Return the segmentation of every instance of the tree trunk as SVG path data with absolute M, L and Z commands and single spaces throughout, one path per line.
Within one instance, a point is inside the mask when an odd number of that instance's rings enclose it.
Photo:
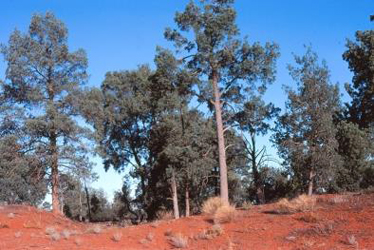
M 187 184 L 185 192 L 185 209 L 186 211 L 185 216 L 188 217 L 190 216 L 190 209 L 189 194 L 189 189 Z
M 313 182 L 315 174 L 314 170 L 312 170 L 311 169 L 309 179 L 308 190 L 308 194 L 310 197 L 313 193 Z
M 226 161 L 226 153 L 224 137 L 224 133 L 222 117 L 221 102 L 220 97 L 220 93 L 218 85 L 218 73 L 215 71 L 213 71 L 211 79 L 212 81 L 214 96 L 214 104 L 215 108 L 216 122 L 218 142 L 219 155 L 220 177 L 220 195 L 223 202 L 227 204 L 229 203 L 228 188 L 227 168 Z
M 91 215 L 90 199 L 89 192 L 87 187 L 85 183 L 85 190 L 87 203 L 88 213 L 88 220 L 90 221 L 92 220 Z
M 57 140 L 54 132 L 51 133 L 50 142 L 50 147 L 52 159 L 51 164 L 52 185 L 52 209 L 53 213 L 58 214 L 62 214 L 60 206 L 59 195 L 59 183 L 58 162 L 57 141 Z
M 260 204 L 264 204 L 265 202 L 262 184 L 262 181 L 259 173 L 257 160 L 258 156 L 257 154 L 256 147 L 255 134 L 253 133 L 251 133 L 251 141 L 252 145 L 251 158 L 252 169 L 255 186 L 257 199 L 259 203 Z
M 179 214 L 178 199 L 177 190 L 177 186 L 175 174 L 174 168 L 172 171 L 171 185 L 172 191 L 173 209 L 174 213 L 174 217 L 175 219 L 179 219 Z

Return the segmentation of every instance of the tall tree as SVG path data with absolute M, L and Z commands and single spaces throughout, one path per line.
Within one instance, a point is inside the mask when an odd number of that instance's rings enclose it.
M 264 184 L 264 178 L 261 177 L 260 170 L 261 167 L 266 167 L 271 158 L 266 152 L 266 147 L 258 148 L 256 142 L 256 137 L 260 135 L 264 136 L 270 128 L 270 120 L 277 116 L 281 110 L 275 107 L 272 103 L 266 104 L 262 99 L 262 95 L 247 97 L 248 98 L 240 109 L 240 111 L 235 114 L 234 119 L 238 124 L 240 129 L 242 132 L 243 142 L 245 146 L 245 155 L 247 158 L 250 166 L 250 170 L 257 195 L 257 201 L 262 204 L 265 203 Z M 243 134 L 247 132 L 249 136 Z
M 182 13 L 176 12 L 175 21 L 179 30 L 167 28 L 165 32 L 166 39 L 174 42 L 177 52 L 183 52 L 183 60 L 191 71 L 199 76 L 200 88 L 208 95 L 203 98 L 214 106 L 218 142 L 220 175 L 220 191 L 222 200 L 228 204 L 228 188 L 226 155 L 224 134 L 225 128 L 222 113 L 223 101 L 228 102 L 232 101 L 243 91 L 249 92 L 254 88 L 258 79 L 266 82 L 274 80 L 274 68 L 275 60 L 278 56 L 278 49 L 276 45 L 268 43 L 263 48 L 259 43 L 249 44 L 245 39 L 241 40 L 239 36 L 239 30 L 235 23 L 236 13 L 233 7 L 233 0 L 205 0 L 201 1 L 191 1 Z
M 334 182 L 334 176 L 335 166 L 339 164 L 339 156 L 337 152 L 338 143 L 335 138 L 336 132 L 336 128 L 333 123 L 333 116 L 339 109 L 339 95 L 337 85 L 330 84 L 329 75 L 329 71 L 325 63 L 319 64 L 317 55 L 308 48 L 304 56 L 295 56 L 296 66 L 289 66 L 290 73 L 297 85 L 297 90 L 287 89 L 288 97 L 285 114 L 282 115 L 277 122 L 276 131 L 274 139 L 277 144 L 281 157 L 285 159 L 285 163 L 289 166 L 298 189 L 304 190 L 307 185 L 307 192 L 310 196 L 315 188 L 314 183 L 319 187 L 327 187 L 330 183 Z
M 348 109 L 347 114 L 349 120 L 359 125 L 360 128 L 368 128 L 373 126 L 374 122 L 374 30 L 369 30 L 365 31 L 356 31 L 356 41 L 348 40 L 346 45 L 347 49 L 343 55 L 343 59 L 348 62 L 349 68 L 353 73 L 352 84 L 346 86 L 348 93 L 352 99 L 351 103 L 347 104 Z
M 78 107 L 80 88 L 85 82 L 87 78 L 86 70 L 87 66 L 87 60 L 85 52 L 81 49 L 75 52 L 69 52 L 67 41 L 68 32 L 64 24 L 51 13 L 43 15 L 33 15 L 28 32 L 23 34 L 16 29 L 10 37 L 8 46 L 3 45 L 1 51 L 7 63 L 6 80 L 2 86 L 4 95 L 8 101 L 24 107 L 27 113 L 26 128 L 30 141 L 34 146 L 34 152 L 38 151 L 39 157 L 43 159 L 51 174 L 53 212 L 61 214 L 59 198 L 59 172 L 62 167 L 70 168 L 75 166 L 74 162 L 76 157 L 84 154 L 85 147 L 81 142 L 81 136 L 85 133 L 85 129 L 78 124 L 74 117 L 78 115 Z

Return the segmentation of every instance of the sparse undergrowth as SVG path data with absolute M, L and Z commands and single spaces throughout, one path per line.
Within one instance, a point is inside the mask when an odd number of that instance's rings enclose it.
M 212 197 L 205 201 L 202 208 L 203 213 L 207 215 L 210 220 L 212 220 L 215 224 L 219 224 L 226 223 L 233 221 L 236 217 L 237 216 L 237 212 L 234 206 L 225 204 L 221 199 L 220 197 Z
M 188 238 L 183 235 L 180 233 L 176 234 L 170 234 L 172 235 L 168 236 L 168 239 L 171 245 L 176 248 L 186 248 L 188 245 Z
M 298 197 L 291 200 L 286 199 L 286 198 L 282 199 L 275 204 L 275 207 L 274 212 L 280 214 L 289 214 L 301 212 L 310 211 L 314 210 L 316 204 L 316 200 L 315 197 L 311 196 L 303 195 L 298 196 Z

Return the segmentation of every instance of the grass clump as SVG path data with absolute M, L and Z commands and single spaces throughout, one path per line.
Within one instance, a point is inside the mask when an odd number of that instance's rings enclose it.
M 221 198 L 219 197 L 214 197 L 210 198 L 203 203 L 202 210 L 203 213 L 211 216 L 215 214 L 218 208 L 223 206 L 225 205 Z
M 61 233 L 61 235 L 65 240 L 66 238 L 66 240 L 70 238 L 71 234 L 71 232 L 67 230 L 63 230 Z
M 100 234 L 102 231 L 102 229 L 100 225 L 95 225 L 87 229 L 87 233 L 89 233 Z
M 188 245 L 188 238 L 179 233 L 178 234 L 174 234 L 168 237 L 168 239 L 171 245 L 176 248 L 186 248 Z
M 290 214 L 300 212 L 310 211 L 314 209 L 316 202 L 316 201 L 315 197 L 305 195 L 301 195 L 291 200 L 286 199 L 286 198 L 282 199 L 275 204 L 275 208 L 274 212 L 281 214 Z
M 203 213 L 207 215 L 215 224 L 218 224 L 230 222 L 234 220 L 237 214 L 237 212 L 234 206 L 225 204 L 220 197 L 212 197 L 214 198 L 210 198 L 205 202 L 204 203 L 202 209 Z
M 118 242 L 120 241 L 122 237 L 122 233 L 120 232 L 116 232 L 116 234 L 115 232 L 111 238 L 113 241 Z

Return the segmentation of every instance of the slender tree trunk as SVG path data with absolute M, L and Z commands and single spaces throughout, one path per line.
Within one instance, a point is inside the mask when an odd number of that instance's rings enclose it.
M 172 193 L 173 207 L 174 213 L 174 217 L 175 219 L 179 219 L 180 216 L 179 215 L 178 198 L 177 191 L 177 185 L 176 181 L 175 172 L 173 168 L 172 173 L 171 183 Z
M 226 159 L 226 153 L 224 137 L 224 133 L 222 117 L 221 103 L 220 96 L 221 96 L 218 85 L 218 73 L 215 71 L 213 71 L 211 79 L 212 81 L 214 96 L 214 104 L 215 108 L 216 122 L 218 142 L 219 155 L 220 177 L 220 193 L 222 201 L 227 204 L 229 203 L 228 186 L 227 170 Z
M 87 187 L 85 183 L 85 190 L 87 203 L 88 213 L 88 220 L 90 221 L 92 220 L 91 216 L 91 212 L 90 199 L 89 192 Z
M 187 183 L 185 193 L 185 208 L 186 212 L 185 216 L 188 217 L 190 216 L 190 208 L 189 193 L 189 188 Z
M 255 186 L 257 199 L 259 203 L 260 204 L 264 204 L 265 202 L 262 186 L 261 178 L 259 173 L 257 159 L 258 157 L 256 147 L 255 134 L 253 133 L 251 133 L 251 141 L 252 145 L 251 158 L 252 169 Z
M 54 132 L 51 133 L 50 142 L 50 149 L 52 158 L 51 165 L 52 185 L 52 209 L 53 213 L 58 214 L 62 214 L 60 206 L 59 195 L 59 183 L 58 162 L 57 141 L 57 140 L 56 136 Z
M 314 170 L 311 170 L 310 172 L 309 179 L 308 190 L 308 194 L 310 197 L 313 193 L 313 183 L 315 174 Z

